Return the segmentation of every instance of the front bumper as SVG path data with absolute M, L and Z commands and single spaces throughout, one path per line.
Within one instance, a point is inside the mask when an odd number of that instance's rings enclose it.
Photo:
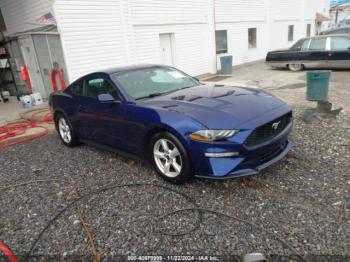
M 192 160 L 196 177 L 214 179 L 222 179 L 233 178 L 258 174 L 263 169 L 282 159 L 291 149 L 294 143 L 288 139 L 288 136 L 291 131 L 293 126 L 292 120 L 283 131 L 272 139 L 253 147 L 247 147 L 244 143 L 253 130 L 241 131 L 230 141 L 219 143 L 211 144 L 200 143 L 192 144 L 192 148 L 196 150 L 190 154 L 193 156 Z M 205 157 L 205 152 L 237 152 L 237 155 L 231 157 L 215 158 Z
M 240 169 L 236 171 L 230 172 L 227 174 L 223 176 L 207 175 L 206 176 L 196 175 L 195 176 L 199 178 L 220 179 L 225 179 L 241 177 L 246 176 L 255 175 L 259 173 L 260 171 L 277 162 L 286 156 L 293 146 L 294 142 L 290 140 L 286 140 L 285 144 L 282 145 L 280 149 L 275 152 L 265 159 L 263 160 L 259 160 L 258 159 L 256 163 L 251 163 L 251 165 L 256 166 L 251 168 L 246 168 Z

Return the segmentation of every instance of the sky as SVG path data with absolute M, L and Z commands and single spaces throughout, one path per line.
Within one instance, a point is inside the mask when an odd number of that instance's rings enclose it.
M 331 0 L 331 7 L 333 7 L 341 4 L 348 3 L 350 4 L 350 0 Z

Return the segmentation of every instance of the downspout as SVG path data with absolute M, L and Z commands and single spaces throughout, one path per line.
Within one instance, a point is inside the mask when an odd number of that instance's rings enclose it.
M 214 64 L 215 74 L 216 74 L 218 70 L 217 69 L 217 62 L 216 45 L 216 17 L 215 4 L 215 0 L 212 0 L 212 3 L 213 7 L 212 5 L 213 17 L 213 31 L 214 41 L 213 39 L 214 44 L 213 47 L 214 58 L 215 66 Z

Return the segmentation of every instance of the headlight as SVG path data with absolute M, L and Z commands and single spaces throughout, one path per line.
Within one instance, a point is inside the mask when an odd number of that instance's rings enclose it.
M 234 135 L 239 131 L 237 130 L 201 130 L 190 134 L 190 137 L 192 140 L 204 142 L 210 142 L 222 140 L 226 139 L 233 136 Z

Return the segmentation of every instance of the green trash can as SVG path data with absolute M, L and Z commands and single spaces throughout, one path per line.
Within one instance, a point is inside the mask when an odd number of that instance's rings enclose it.
M 223 56 L 221 57 L 220 58 L 221 69 L 220 73 L 223 74 L 232 74 L 232 56 Z
M 331 72 L 332 71 L 323 70 L 319 70 L 321 71 L 308 71 L 307 74 L 307 100 L 312 101 L 328 101 L 328 95 L 329 83 Z

